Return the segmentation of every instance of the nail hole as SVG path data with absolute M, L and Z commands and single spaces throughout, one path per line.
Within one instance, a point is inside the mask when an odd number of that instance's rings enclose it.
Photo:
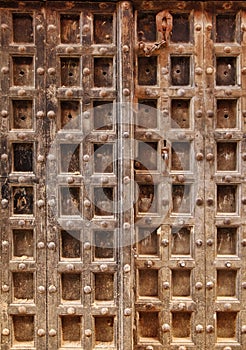
M 24 76 L 25 73 L 22 69 L 19 73 L 20 76 Z
M 178 69 L 176 71 L 177 74 L 180 74 L 181 71 Z
M 224 118 L 227 119 L 229 118 L 229 115 L 228 114 L 224 114 Z
M 72 77 L 73 75 L 73 73 L 71 72 L 69 72 L 69 76 Z
M 228 74 L 228 72 L 226 71 L 224 71 L 224 75 L 227 76 Z
M 26 116 L 24 115 L 23 115 L 19 118 L 24 121 L 25 119 L 26 121 Z
M 70 112 L 68 115 L 69 120 L 70 119 L 72 119 L 72 116 Z
M 107 74 L 107 72 L 104 71 L 103 74 L 105 77 Z
M 147 73 L 145 74 L 149 74 L 150 73 L 150 69 L 147 68 L 145 72 Z

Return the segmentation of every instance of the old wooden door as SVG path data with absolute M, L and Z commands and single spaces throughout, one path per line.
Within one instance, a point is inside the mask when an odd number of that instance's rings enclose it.
M 0 1 L 1 49 L 0 53 L 1 71 L 0 107 L 1 135 L 1 349 L 38 350 L 74 349 L 161 350 L 244 350 L 246 346 L 246 211 L 245 166 L 246 156 L 245 133 L 246 103 L 246 5 L 244 1 L 104 1 Z

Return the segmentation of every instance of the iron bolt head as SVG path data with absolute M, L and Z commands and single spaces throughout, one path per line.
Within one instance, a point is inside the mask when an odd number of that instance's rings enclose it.
M 1 115 L 4 119 L 5 118 L 8 116 L 8 111 L 4 110 L 1 111 Z
M 8 336 L 10 334 L 10 330 L 8 328 L 4 328 L 2 331 L 2 335 L 4 336 Z
M 200 282 L 198 282 L 195 284 L 195 288 L 198 290 L 201 290 L 203 286 L 204 285 Z
M 67 264 L 66 266 L 66 270 L 69 271 L 70 271 L 74 270 L 75 266 L 74 268 L 74 264 Z
M 197 118 L 201 118 L 203 114 L 202 110 L 197 110 L 195 114 Z
M 26 269 L 26 264 L 22 263 L 21 262 L 18 266 L 19 269 L 22 270 Z
M 213 244 L 213 240 L 212 239 L 208 239 L 207 241 L 207 245 L 210 246 L 214 245 Z
M 169 324 L 165 323 L 161 326 L 162 331 L 165 332 L 170 332 L 171 328 Z
M 180 267 L 184 268 L 186 265 L 185 261 L 180 261 L 179 264 Z
M 207 325 L 206 329 L 207 333 L 211 333 L 215 330 L 214 329 L 213 325 Z
M 242 325 L 241 332 L 244 334 L 246 334 L 246 325 Z
M 40 249 L 44 249 L 45 247 L 45 246 L 44 242 L 38 242 L 37 244 L 37 248 Z
M 37 67 L 37 72 L 39 75 L 43 75 L 45 71 L 44 68 L 40 67 L 38 69 Z
M 84 293 L 86 294 L 90 294 L 91 292 L 92 291 L 90 286 L 85 286 L 84 289 Z
M 90 329 L 85 329 L 85 333 L 84 331 L 86 337 L 90 337 L 92 334 L 92 330 Z
M 102 308 L 101 311 L 101 315 L 107 315 L 109 313 L 109 309 L 105 307 L 106 308 Z
M 225 265 L 227 268 L 231 268 L 232 264 L 231 262 L 226 262 Z
M 48 289 L 50 293 L 54 293 L 58 290 L 57 289 L 54 285 L 51 285 L 51 287 L 50 285 Z
M 226 225 L 230 225 L 231 224 L 231 220 L 229 218 L 225 218 L 223 221 L 224 224 Z
M 197 247 L 201 247 L 203 243 L 204 242 L 200 239 L 199 239 L 195 241 L 197 242 L 196 243 Z
M 196 199 L 196 204 L 199 206 L 203 205 L 204 201 L 203 202 L 203 198 L 200 198 L 200 197 Z
M 2 208 L 5 209 L 9 206 L 8 205 L 9 201 L 6 199 L 2 199 L 1 202 Z
M 202 75 L 203 70 L 202 69 L 201 67 L 197 67 L 196 69 L 195 67 L 195 73 L 198 75 Z
M 100 268 L 100 271 L 104 272 L 108 270 L 108 265 L 106 264 L 101 264 L 99 268 Z
M 153 262 L 150 260 L 149 260 L 145 262 L 145 266 L 148 268 L 151 268 L 153 266 Z
M 129 264 L 125 264 L 124 267 L 124 272 L 130 272 L 131 270 L 131 268 Z
M 85 75 L 89 75 L 91 72 L 89 68 L 87 67 L 83 69 L 83 74 Z
M 106 90 L 101 90 L 99 94 L 101 98 L 102 97 L 107 97 L 108 95 L 108 91 Z
M 91 246 L 90 242 L 85 242 L 84 245 L 84 249 L 86 250 L 90 250 Z
M 168 288 L 169 290 L 170 286 L 169 282 L 164 282 L 163 284 L 163 288 L 167 290 Z
M 39 337 L 43 337 L 46 333 L 44 329 L 39 329 L 37 330 L 37 334 Z
M 212 75 L 214 70 L 213 67 L 209 66 L 211 67 L 207 67 L 206 72 L 208 75 Z
M 202 325 L 201 326 L 200 324 L 196 326 L 196 332 L 198 333 L 202 333 L 204 329 Z
M 56 242 L 49 242 L 48 245 L 48 249 L 53 250 L 54 250 L 56 246 L 55 243 Z
M 76 313 L 76 309 L 73 307 L 68 307 L 67 310 L 67 314 L 72 315 Z
M 55 75 L 56 71 L 56 69 L 54 68 L 49 68 L 48 70 L 48 74 L 51 75 Z
M 38 287 L 38 292 L 41 294 L 45 293 L 45 287 L 41 285 L 41 286 Z
M 202 161 L 204 157 L 203 154 L 204 153 L 197 153 L 196 157 L 197 161 Z
M 167 247 L 169 243 L 169 240 L 167 239 L 163 239 L 161 242 L 161 244 L 165 247 Z
M 37 201 L 37 205 L 39 208 L 43 207 L 45 203 L 44 200 L 41 199 Z
M 123 229 L 125 230 L 129 230 L 131 226 L 130 223 L 126 222 L 123 224 Z
M 232 304 L 230 303 L 225 303 L 224 305 L 224 309 L 227 310 L 231 310 L 232 306 Z
M 212 153 L 208 153 L 206 157 L 207 162 L 208 161 L 212 161 L 214 159 L 214 155 Z
M 19 306 L 18 308 L 18 312 L 21 314 L 26 314 L 27 310 L 25 306 Z
M 26 95 L 26 91 L 23 89 L 18 90 L 18 94 L 17 92 L 18 96 L 25 96 Z
M 125 316 L 130 316 L 132 312 L 133 311 L 129 308 L 125 308 L 124 313 Z
M 90 158 L 90 156 L 86 154 L 86 155 L 83 156 L 83 160 L 86 162 L 88 162 Z
M 88 208 L 92 205 L 91 204 L 90 200 L 86 199 L 84 201 L 84 205 L 87 209 Z
M 57 333 L 55 329 L 50 329 L 49 332 L 49 336 L 53 337 L 56 336 Z
M 4 292 L 8 292 L 9 290 L 9 286 L 5 284 L 2 286 L 2 291 Z
M 214 285 L 215 284 L 211 281 L 209 281 L 209 283 L 208 281 L 206 285 L 207 289 L 211 290 L 212 288 L 213 290 Z
M 53 110 L 50 110 L 50 112 L 49 110 L 47 114 L 48 118 L 55 118 L 56 114 Z

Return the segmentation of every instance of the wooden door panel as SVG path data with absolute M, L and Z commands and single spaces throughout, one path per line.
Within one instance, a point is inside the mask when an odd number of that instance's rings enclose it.
M 23 1 L 19 3 L 0 1 L 1 42 L 0 57 L 1 69 L 0 110 L 1 194 L 1 349 L 74 349 L 203 350 L 207 349 L 224 350 L 244 349 L 246 328 L 245 303 L 245 188 L 244 179 L 246 154 L 245 145 L 245 46 L 246 8 L 244 2 L 117 1 L 103 2 Z

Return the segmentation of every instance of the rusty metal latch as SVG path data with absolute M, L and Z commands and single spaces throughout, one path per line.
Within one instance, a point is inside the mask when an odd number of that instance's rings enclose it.
M 168 41 L 172 31 L 173 25 L 173 18 L 171 14 L 167 11 L 165 10 L 160 12 L 156 15 L 156 23 L 157 31 L 161 33 L 163 37 L 161 41 L 157 42 L 152 45 L 147 44 L 142 41 L 139 42 L 139 48 L 144 50 L 145 56 L 150 57 L 153 52 L 158 50 L 166 45 Z

